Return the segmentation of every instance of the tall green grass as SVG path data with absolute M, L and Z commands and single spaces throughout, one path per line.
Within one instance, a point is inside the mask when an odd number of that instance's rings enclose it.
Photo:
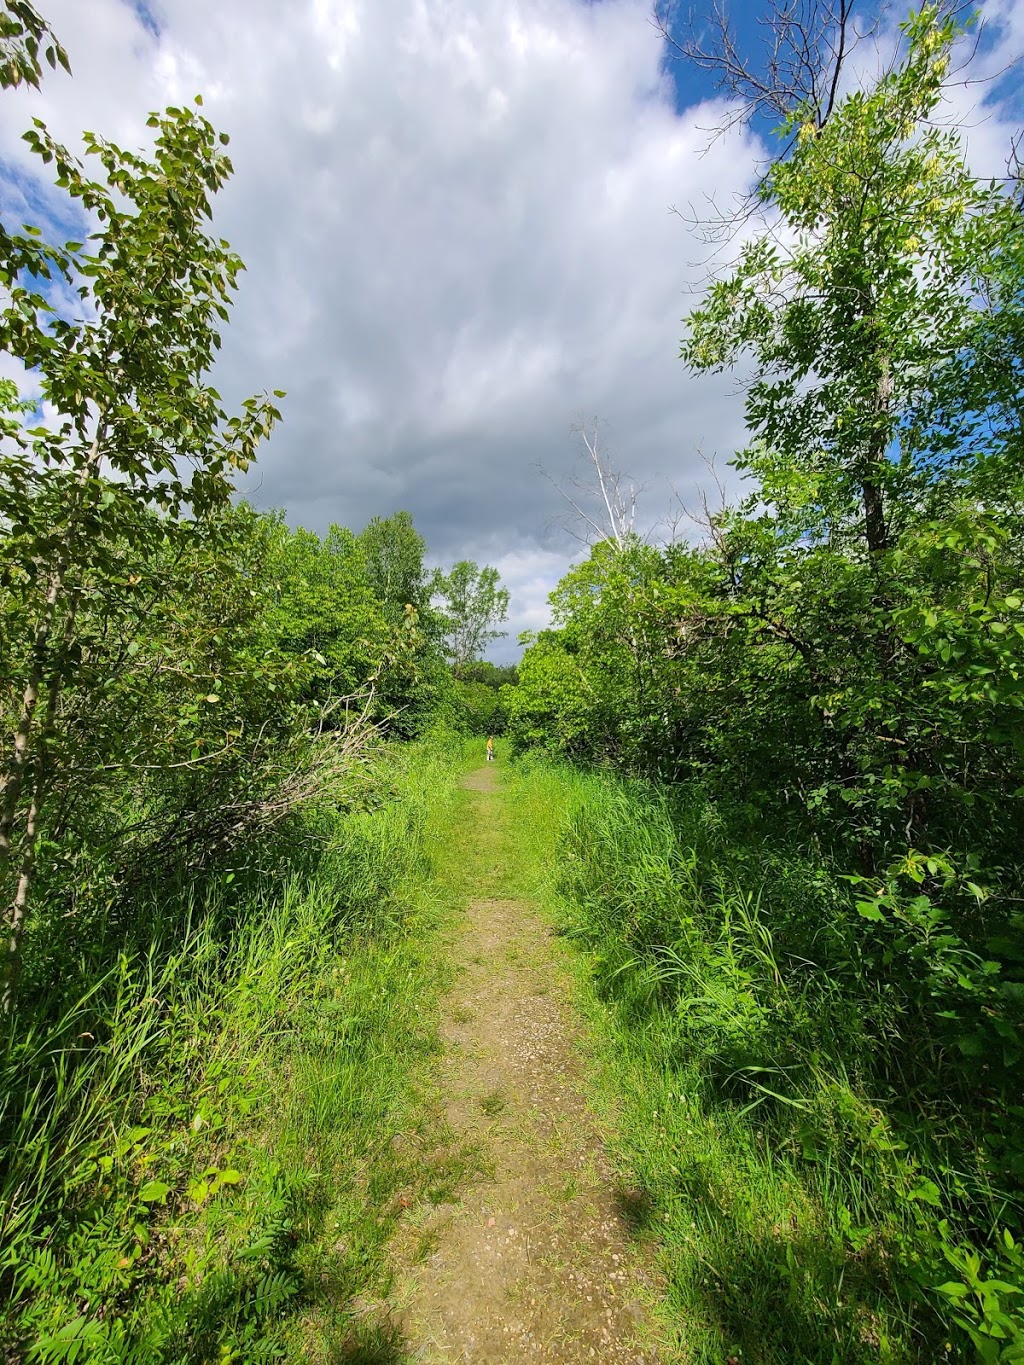
M 453 790 L 456 766 L 437 745 L 383 751 L 353 808 L 342 793 L 326 793 L 323 807 L 292 832 L 292 848 L 257 848 L 198 887 L 151 888 L 132 903 L 82 915 L 82 937 L 76 942 L 74 918 L 58 924 L 40 916 L 25 1008 L 11 1025 L 0 1055 L 0 1283 L 4 1297 L 0 1333 L 5 1358 L 37 1362 L 173 1362 L 337 1359 L 357 1353 L 361 1328 L 352 1300 L 380 1288 L 400 1193 L 436 1179 L 407 1137 L 428 1120 L 417 1101 L 417 1066 L 436 1047 L 432 1005 L 444 981 L 430 939 L 443 908 L 431 887 L 432 850 Z
M 670 1325 L 681 1359 L 691 1362 L 852 1362 L 1022 1359 L 1020 1209 L 999 1191 L 964 1088 L 940 1093 L 913 1031 L 917 1025 L 905 990 L 863 966 L 848 884 L 805 849 L 782 849 L 694 791 L 674 791 L 528 760 L 517 768 L 514 798 L 523 808 L 525 856 L 537 870 L 562 932 L 577 946 L 605 1046 L 607 1101 L 618 1117 L 622 1171 L 630 1215 L 661 1248 Z

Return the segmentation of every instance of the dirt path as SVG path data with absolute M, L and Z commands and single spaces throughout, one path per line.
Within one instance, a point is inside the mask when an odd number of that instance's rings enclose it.
M 471 896 L 451 942 L 457 981 L 445 1004 L 444 1046 L 437 1077 L 452 1142 L 475 1151 L 474 1170 L 451 1202 L 411 1216 L 395 1250 L 406 1262 L 392 1299 L 393 1315 L 412 1360 L 428 1362 L 657 1362 L 658 1356 L 643 1340 L 643 1269 L 597 1129 L 581 1092 L 583 1069 L 581 1029 L 559 943 L 528 902 L 485 895 Z M 467 889 L 484 893 L 501 883 L 503 805 L 493 768 L 485 768 L 464 780 L 470 790 L 459 852 L 468 865 Z M 423 1259 L 411 1264 L 414 1246 Z

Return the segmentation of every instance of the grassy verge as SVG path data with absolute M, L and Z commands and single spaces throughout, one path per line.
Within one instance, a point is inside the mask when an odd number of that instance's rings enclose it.
M 162 1362 L 387 1359 L 386 1332 L 359 1323 L 358 1302 L 386 1288 L 385 1246 L 402 1207 L 422 1187 L 445 1179 L 419 1153 L 418 1132 L 432 1121 L 419 1096 L 418 1071 L 435 1046 L 434 1005 L 445 980 L 432 941 L 447 908 L 432 867 L 459 766 L 435 746 L 384 753 L 355 810 L 319 813 L 312 854 L 264 850 L 183 905 L 177 892 L 132 906 L 133 934 L 91 923 L 71 978 L 94 983 L 71 1000 L 37 965 L 34 997 L 16 1021 L 0 1055 L 3 1316 L 0 1339 L 9 1360 Z
M 820 864 L 739 838 L 726 816 L 693 793 L 670 806 L 658 791 L 612 778 L 526 761 L 512 777 L 512 798 L 519 811 L 521 860 L 566 935 L 574 942 L 603 1055 L 601 1101 L 616 1115 L 620 1163 L 637 1223 L 658 1239 L 667 1289 L 666 1329 L 685 1362 L 822 1363 L 1024 1359 L 1015 1305 L 1022 1282 L 1020 1249 L 1004 1231 L 1019 1215 L 998 1193 L 967 1110 L 951 1095 L 942 1106 L 887 1079 L 902 1046 L 900 1000 L 866 990 L 854 963 L 846 963 L 849 891 Z

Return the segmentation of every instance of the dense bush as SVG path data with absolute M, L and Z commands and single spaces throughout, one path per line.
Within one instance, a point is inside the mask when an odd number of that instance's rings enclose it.
M 428 867 L 428 811 L 442 813 L 452 770 L 436 750 L 379 751 L 357 791 L 349 777 L 336 789 L 323 782 L 316 803 L 275 838 L 243 842 L 200 879 L 182 873 L 110 896 L 82 894 L 71 917 L 56 904 L 40 912 L 28 943 L 23 998 L 0 1055 L 0 1342 L 6 1357 L 36 1361 L 115 1360 L 146 1365 L 235 1357 L 247 1360 L 310 1359 L 301 1320 L 314 1311 L 343 1338 L 354 1330 L 348 1303 L 376 1274 L 395 1214 L 387 1192 L 418 1177 L 390 1147 L 390 1134 L 401 1127 L 406 1073 L 433 1043 L 423 1005 L 436 970 L 422 948 L 431 920 L 418 891 Z M 373 1161 L 376 1181 L 369 1190 L 358 1176 L 362 1163 Z

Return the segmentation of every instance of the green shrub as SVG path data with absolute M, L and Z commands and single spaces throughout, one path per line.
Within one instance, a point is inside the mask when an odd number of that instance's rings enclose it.
M 880 927 L 856 911 L 857 890 L 824 859 L 752 824 L 748 811 L 710 802 L 697 787 L 665 788 L 603 774 L 579 774 L 534 762 L 520 765 L 516 781 L 542 801 L 558 842 L 552 890 L 564 933 L 581 948 L 598 994 L 631 1183 L 642 1192 L 648 1225 L 661 1239 L 673 1318 L 688 1360 L 718 1362 L 730 1355 L 759 1362 L 973 1359 L 1012 1360 L 1022 1325 L 1019 1265 L 1013 1258 L 1022 1211 L 992 1144 L 1008 1140 L 975 1064 L 945 1042 L 952 988 L 970 1002 L 974 987 L 935 978 L 935 954 L 914 953 L 916 928 L 903 920 Z

